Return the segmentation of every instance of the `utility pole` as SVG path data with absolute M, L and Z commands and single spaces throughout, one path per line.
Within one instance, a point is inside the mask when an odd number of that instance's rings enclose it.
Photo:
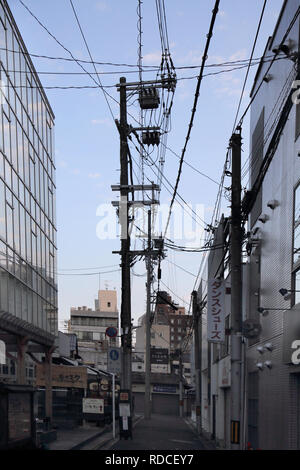
M 128 170 L 127 147 L 128 126 L 127 121 L 126 83 L 126 78 L 122 77 L 120 80 L 120 122 L 119 126 L 120 140 L 120 189 L 121 199 L 119 209 L 121 228 L 121 260 L 122 282 L 121 307 L 122 348 L 121 388 L 131 391 L 131 297 L 130 274 L 130 242 L 129 223 L 128 200 Z
M 242 328 L 242 228 L 241 205 L 241 137 L 240 128 L 237 128 L 238 133 L 233 134 L 231 139 L 232 157 L 232 179 L 231 202 L 231 231 L 230 248 L 231 270 L 231 449 L 237 450 L 241 448 L 241 415 L 241 387 L 242 383 L 241 376 L 241 342 L 242 336 L 241 332 Z
M 158 204 L 160 202 L 154 198 L 154 192 L 160 190 L 159 185 L 152 184 L 150 185 L 134 185 L 132 181 L 129 186 L 128 179 L 128 137 L 132 131 L 141 144 L 139 136 L 136 131 L 144 131 L 142 134 L 142 148 L 146 145 L 159 145 L 160 139 L 159 127 L 133 127 L 128 125 L 127 120 L 127 92 L 130 91 L 139 95 L 139 102 L 142 109 L 157 109 L 160 101 L 158 91 L 159 88 L 170 90 L 175 90 L 176 79 L 171 77 L 141 82 L 135 82 L 127 83 L 125 77 L 120 77 L 120 83 L 116 85 L 120 94 L 120 121 L 116 120 L 116 124 L 120 135 L 120 185 L 112 185 L 112 191 L 120 191 L 120 201 L 112 201 L 113 206 L 118 207 L 118 211 L 121 228 L 121 251 L 112 251 L 121 255 L 122 286 L 121 303 L 122 352 L 121 373 L 121 388 L 130 392 L 132 387 L 131 380 L 131 357 L 132 353 L 131 312 L 131 299 L 130 270 L 133 259 L 137 256 L 147 256 L 147 250 L 136 250 L 130 251 L 129 206 L 134 207 L 134 206 Z M 130 201 L 128 199 L 129 192 L 139 191 L 143 191 L 152 190 L 152 198 L 147 200 L 138 201 L 134 200 Z M 158 256 L 162 250 L 150 250 L 153 257 Z
M 193 300 L 192 307 L 194 323 L 194 351 L 195 373 L 195 380 L 196 398 L 195 402 L 196 408 L 196 418 L 197 432 L 200 434 L 202 430 L 202 374 L 201 370 L 202 368 L 202 313 L 198 306 L 198 296 L 197 291 L 192 291 Z
M 144 415 L 145 419 L 151 419 L 151 407 L 152 403 L 151 398 L 151 379 L 150 381 L 151 373 L 151 325 L 150 321 L 151 315 L 151 278 L 152 274 L 151 251 L 151 208 L 148 211 L 148 247 L 146 256 L 147 270 L 147 304 L 145 324 L 146 339 L 145 356 L 145 402 Z

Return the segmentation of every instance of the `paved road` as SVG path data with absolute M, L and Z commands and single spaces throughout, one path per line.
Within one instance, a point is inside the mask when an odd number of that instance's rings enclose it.
M 151 420 L 140 420 L 133 430 L 133 439 L 124 440 L 123 439 L 113 445 L 110 449 L 113 450 L 203 450 L 204 446 L 189 426 L 185 422 L 182 418 L 175 416 L 152 415 Z

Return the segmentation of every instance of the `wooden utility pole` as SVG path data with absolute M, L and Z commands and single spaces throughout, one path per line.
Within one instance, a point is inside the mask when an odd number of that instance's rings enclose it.
M 128 127 L 127 120 L 126 83 L 126 78 L 122 77 L 120 80 L 120 123 L 119 127 L 120 139 L 120 189 L 121 199 L 119 207 L 119 215 L 121 226 L 121 260 L 122 282 L 121 307 L 122 348 L 121 388 L 126 389 L 131 391 L 131 296 L 130 273 L 130 243 L 128 197 L 128 171 L 127 148 Z
M 202 420 L 201 416 L 202 398 L 202 377 L 201 373 L 202 363 L 202 316 L 198 306 L 198 299 L 197 290 L 192 292 L 193 299 L 192 308 L 194 323 L 194 352 L 195 374 L 195 388 L 196 394 L 195 398 L 196 414 L 196 418 L 197 432 L 200 434 L 202 431 Z
M 241 448 L 241 383 L 241 357 L 242 303 L 242 228 L 241 205 L 241 137 L 240 128 L 238 128 L 239 132 L 232 135 L 231 141 L 232 153 L 232 180 L 231 203 L 231 228 L 230 249 L 231 271 L 231 448 L 237 450 Z
M 145 351 L 145 402 L 144 415 L 145 419 L 151 419 L 151 379 L 150 381 L 151 373 L 151 325 L 150 321 L 151 315 L 151 278 L 152 274 L 151 249 L 151 208 L 148 212 L 148 248 L 146 256 L 147 276 L 147 305 L 145 323 L 146 340 Z

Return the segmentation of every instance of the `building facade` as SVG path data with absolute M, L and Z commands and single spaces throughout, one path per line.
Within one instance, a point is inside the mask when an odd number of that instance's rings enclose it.
M 165 324 L 170 326 L 170 351 L 173 352 L 180 347 L 186 335 L 191 322 L 191 317 L 185 314 L 185 307 L 181 307 L 177 304 L 173 302 L 171 296 L 167 292 L 163 291 L 159 291 L 157 295 L 157 303 L 156 303 L 154 320 L 153 324 L 161 325 Z
M 108 327 L 114 327 L 119 329 L 119 313 L 117 307 L 117 291 L 101 290 L 98 293 L 98 297 L 95 302 L 95 309 L 89 308 L 85 306 L 76 308 L 71 308 L 70 315 L 69 332 L 76 334 L 78 342 L 78 354 L 84 363 L 102 369 L 106 370 L 107 364 L 107 351 L 109 346 L 113 346 L 117 347 L 119 344 L 118 337 L 110 338 L 105 334 Z
M 0 0 L 0 7 L 0 164 L 0 308 L 1 312 L 0 329 L 8 352 L 14 352 L 20 337 L 27 338 L 25 349 L 29 351 L 35 341 L 43 347 L 52 345 L 58 328 L 57 311 L 55 187 L 54 138 L 54 116 L 25 45 L 6 1 Z M 0 379 L 6 380 L 8 370 L 14 371 L 11 358 L 2 366 Z M 19 368 L 23 370 L 21 381 L 25 381 L 25 355 Z M 14 335 L 18 330 L 19 336 Z
M 285 0 L 274 31 L 267 43 L 263 57 L 257 71 L 251 94 L 250 141 L 250 154 L 243 167 L 242 184 L 249 182 L 248 191 L 243 201 L 242 208 L 248 219 L 242 269 L 242 318 L 249 326 L 243 325 L 243 332 L 241 372 L 242 376 L 241 393 L 242 400 L 240 437 L 242 448 L 277 450 L 300 448 L 300 347 L 299 282 L 300 274 L 299 251 L 300 149 L 300 105 L 296 99 L 299 95 L 297 80 L 299 80 L 300 22 L 300 8 L 298 0 Z M 225 342 L 218 344 L 207 343 L 206 331 L 209 312 L 202 304 L 202 349 L 201 359 L 202 397 L 202 427 L 216 442 L 220 447 L 230 448 L 231 392 L 231 382 L 230 307 L 231 303 L 230 282 L 230 262 L 225 262 L 222 250 L 216 249 L 208 255 L 197 297 L 204 302 L 207 293 L 206 288 L 208 279 L 218 277 L 224 280 L 226 288 L 225 303 Z M 214 233 L 214 244 L 224 243 L 230 233 L 223 218 Z
M 247 396 L 246 430 L 248 440 L 254 448 L 273 449 L 300 449 L 300 404 L 299 400 L 300 386 L 300 366 L 292 362 L 294 340 L 300 340 L 299 332 L 299 292 L 292 292 L 286 301 L 279 291 L 283 288 L 289 290 L 296 289 L 299 284 L 299 272 L 298 240 L 300 164 L 300 105 L 295 103 L 293 99 L 295 80 L 299 80 L 299 46 L 300 29 L 299 0 L 286 0 L 284 4 L 274 32 L 266 45 L 265 56 L 272 54 L 285 59 L 275 61 L 268 71 L 267 64 L 262 61 L 256 75 L 251 94 L 252 100 L 250 129 L 251 134 L 250 189 L 254 189 L 263 164 L 266 168 L 260 189 L 257 194 L 249 217 L 250 243 L 250 253 L 248 264 L 250 282 L 248 288 L 249 297 L 248 316 L 261 325 L 261 333 L 253 340 L 248 340 L 246 370 Z M 267 81 L 263 79 L 267 73 Z M 262 80 L 262 86 L 258 88 Z

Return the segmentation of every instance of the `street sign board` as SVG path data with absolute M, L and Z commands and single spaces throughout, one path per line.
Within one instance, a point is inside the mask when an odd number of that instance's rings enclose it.
M 109 347 L 108 350 L 107 367 L 107 371 L 112 373 L 119 374 L 121 371 L 121 353 L 120 348 L 113 347 Z
M 112 326 L 107 328 L 106 329 L 106 335 L 111 338 L 112 338 L 116 337 L 118 332 L 117 328 L 116 328 Z
M 169 362 L 169 352 L 167 348 L 151 348 L 150 354 L 151 360 L 151 364 L 168 364 Z
M 104 399 L 88 398 L 83 398 L 82 406 L 83 408 L 83 413 L 103 414 L 104 412 Z
M 176 393 L 176 385 L 170 384 L 154 384 L 153 387 L 153 392 L 166 393 Z

